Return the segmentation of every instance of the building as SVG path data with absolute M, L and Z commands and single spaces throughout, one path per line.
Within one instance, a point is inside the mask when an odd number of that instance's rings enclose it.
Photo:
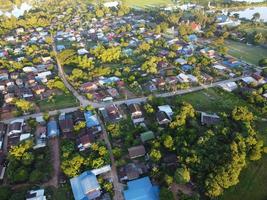
M 17 119 L 19 120 L 15 120 L 10 123 L 8 127 L 8 136 L 10 136 L 16 134 L 21 134 L 23 131 L 24 120 L 22 119 Z
M 94 174 L 90 171 L 86 171 L 81 174 L 71 179 L 70 180 L 71 185 L 73 193 L 75 200 L 89 200 L 94 199 L 100 196 L 101 195 L 100 186 L 98 182 L 95 174 Z
M 91 146 L 95 141 L 94 135 L 87 133 L 89 134 L 84 134 L 78 137 L 77 142 L 76 140 L 77 144 L 79 151 L 83 151 Z
M 47 130 L 48 137 L 55 137 L 59 135 L 59 131 L 57 123 L 55 120 L 52 120 L 48 122 L 47 128 L 48 132 Z
M 46 196 L 44 194 L 45 190 L 44 192 L 44 189 L 40 189 L 36 190 L 32 190 L 27 193 L 26 200 L 46 200 Z
M 204 125 L 212 125 L 216 124 L 220 122 L 220 117 L 216 114 L 210 114 L 203 112 L 201 112 L 201 124 Z
M 125 189 L 123 192 L 125 200 L 159 200 L 159 189 L 157 186 L 153 186 L 149 178 L 150 177 L 146 177 L 131 181 L 130 180 L 127 184 L 128 187 L 126 191 Z
M 129 107 L 130 112 L 132 120 L 134 124 L 140 123 L 144 121 L 144 117 L 141 109 L 139 104 L 133 103 L 135 104 L 130 104 Z
M 154 133 L 151 131 L 147 131 L 143 133 L 142 133 L 140 137 L 141 137 L 141 141 L 144 143 L 147 141 L 154 139 L 155 137 Z
M 62 119 L 64 120 L 59 120 L 59 124 L 61 132 L 64 133 L 70 133 L 72 132 L 74 128 L 73 121 L 72 119 Z
M 222 89 L 226 91 L 231 92 L 239 87 L 238 86 L 235 82 L 229 82 L 227 83 L 221 84 L 219 85 Z
M 162 125 L 170 123 L 171 121 L 167 114 L 166 113 L 162 111 L 158 111 L 156 114 L 156 117 L 158 124 Z
M 173 113 L 172 108 L 168 105 L 161 105 L 163 106 L 158 106 L 159 111 L 165 112 L 168 116 L 170 119 L 172 117 Z
M 142 145 L 138 145 L 140 146 L 135 146 L 128 149 L 129 157 L 132 159 L 144 156 L 146 153 L 145 147 Z

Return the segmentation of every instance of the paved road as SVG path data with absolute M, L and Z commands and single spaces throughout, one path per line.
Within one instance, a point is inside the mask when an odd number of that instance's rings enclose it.
M 240 79 L 244 77 L 237 77 L 239 78 L 235 78 L 221 81 L 217 82 L 207 85 L 203 85 L 182 90 L 178 90 L 173 92 L 168 92 L 154 95 L 157 97 L 168 97 L 190 93 L 210 88 L 219 86 L 221 84 L 227 83 L 240 80 Z M 147 101 L 147 97 L 138 97 L 140 98 L 135 98 L 131 99 L 121 100 L 113 102 L 103 102 L 91 104 L 90 102 L 85 102 L 87 103 L 83 104 L 84 106 L 91 105 L 95 108 L 96 108 L 104 107 L 112 103 L 118 105 L 126 103 L 127 104 L 138 103 L 145 102 Z M 51 111 L 50 110 L 49 115 L 56 115 L 59 113 L 70 113 L 80 108 L 78 107 L 70 107 L 72 108 L 68 108 Z M 35 114 L 23 116 L 20 117 L 3 120 L 1 121 L 7 123 L 8 123 L 16 119 L 20 119 L 22 118 L 24 119 L 35 118 L 42 115 L 44 113 L 35 113 Z
M 84 107 L 88 105 L 97 106 L 99 106 L 98 103 L 92 102 L 88 100 L 84 96 L 79 94 L 76 89 L 73 88 L 73 87 L 68 81 L 66 77 L 66 75 L 58 58 L 56 48 L 54 42 L 53 45 L 53 51 L 55 55 L 56 61 L 57 63 L 58 75 L 62 80 L 64 83 L 64 84 L 68 89 L 77 99 L 80 103 L 80 105 Z

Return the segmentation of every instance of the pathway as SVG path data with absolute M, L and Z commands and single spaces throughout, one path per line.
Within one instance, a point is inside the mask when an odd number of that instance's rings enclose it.
M 110 143 L 107 132 L 103 123 L 101 119 L 99 118 L 98 117 L 99 122 L 100 122 L 103 134 L 104 140 L 108 149 L 110 155 L 111 163 L 111 176 L 113 181 L 114 191 L 115 191 L 114 198 L 116 200 L 122 200 L 124 199 L 122 193 L 123 189 L 123 185 L 120 183 L 118 178 L 117 171 L 115 163 L 115 160 L 113 155 L 111 143 Z
M 59 139 L 60 138 L 57 137 L 49 139 L 48 144 L 49 142 L 49 148 L 51 151 L 51 162 L 53 166 L 53 171 L 52 178 L 42 186 L 54 186 L 56 188 L 58 187 L 60 171 L 60 155 L 59 150 L 60 152 L 59 145 Z

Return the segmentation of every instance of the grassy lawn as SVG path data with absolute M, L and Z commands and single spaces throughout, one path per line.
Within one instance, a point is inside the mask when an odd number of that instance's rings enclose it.
M 251 28 L 248 28 L 244 29 L 247 33 L 251 33 L 255 31 L 259 32 L 263 34 L 267 34 L 267 27 L 255 27 Z
M 266 200 L 267 198 L 266 182 L 267 178 L 267 172 L 266 168 L 267 164 L 267 155 L 264 155 L 262 159 L 256 162 L 248 163 L 247 168 L 243 170 L 241 174 L 240 181 L 238 185 L 227 190 L 224 194 L 219 200 Z M 186 101 L 190 103 L 198 110 L 214 112 L 225 111 L 223 112 L 229 113 L 235 106 L 240 105 L 245 105 L 249 107 L 251 111 L 257 112 L 255 108 L 248 104 L 245 101 L 234 94 L 225 92 L 218 88 L 214 88 L 212 89 L 204 90 L 202 91 L 188 94 L 177 97 L 177 101 Z M 258 136 L 265 141 L 265 144 L 267 144 L 267 123 L 260 120 L 256 122 L 256 129 L 259 133 Z
M 37 104 L 42 112 L 44 111 L 60 109 L 70 107 L 78 106 L 80 104 L 76 102 L 76 98 L 72 95 L 66 95 L 62 94 L 64 95 L 59 95 L 54 97 L 55 101 L 53 102 L 47 102 L 47 100 L 41 100 L 37 102 Z
M 176 97 L 176 100 L 181 102 L 184 101 L 188 102 L 192 104 L 196 110 L 202 111 L 215 112 L 226 112 L 228 113 L 232 111 L 235 106 L 246 106 L 252 111 L 257 113 L 257 111 L 254 107 L 250 105 L 244 100 L 232 93 L 226 92 L 219 88 L 210 88 L 212 89 L 203 90 L 198 92 L 190 93 Z
M 125 4 L 131 7 L 140 7 L 144 8 L 142 7 L 158 6 L 173 4 L 172 0 L 124 0 Z
M 267 48 L 260 47 L 251 45 L 252 46 L 247 45 L 243 43 L 233 41 L 229 41 L 225 43 L 227 44 L 226 45 L 229 49 L 228 53 L 233 56 L 237 58 L 240 58 L 250 63 L 257 65 L 259 60 L 263 58 L 266 58 L 267 54 Z

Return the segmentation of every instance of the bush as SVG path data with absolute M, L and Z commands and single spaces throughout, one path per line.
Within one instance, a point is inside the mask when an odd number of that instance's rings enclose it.
M 7 186 L 3 186 L 1 187 L 0 188 L 0 199 L 3 200 L 9 200 L 10 197 L 12 193 L 11 188 Z

